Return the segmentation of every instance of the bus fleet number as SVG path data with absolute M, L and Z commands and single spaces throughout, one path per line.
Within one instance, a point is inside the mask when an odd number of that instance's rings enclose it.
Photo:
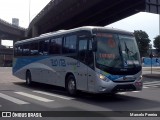
M 51 59 L 51 63 L 53 67 L 54 66 L 65 67 L 66 65 L 65 59 Z

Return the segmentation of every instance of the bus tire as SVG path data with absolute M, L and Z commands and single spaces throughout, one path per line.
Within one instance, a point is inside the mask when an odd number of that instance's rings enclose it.
M 66 88 L 69 95 L 74 96 L 75 96 L 77 92 L 76 83 L 75 77 L 73 75 L 69 75 L 67 78 Z
M 33 83 L 32 82 L 31 72 L 28 70 L 26 73 L 26 85 L 29 86 Z

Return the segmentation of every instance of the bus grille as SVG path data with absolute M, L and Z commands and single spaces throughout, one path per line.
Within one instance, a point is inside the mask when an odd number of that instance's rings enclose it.
M 112 82 L 119 83 L 123 83 L 130 82 L 134 82 L 136 80 L 130 80 L 126 81 L 125 80 L 121 81 L 114 81 Z
M 129 84 L 125 85 L 118 85 L 113 88 L 112 92 L 118 92 L 131 91 L 135 91 L 136 89 L 136 87 L 132 84 Z

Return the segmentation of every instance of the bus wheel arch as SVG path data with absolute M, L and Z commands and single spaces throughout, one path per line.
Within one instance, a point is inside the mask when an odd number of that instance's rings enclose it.
M 30 86 L 32 83 L 32 78 L 30 70 L 27 69 L 26 72 L 26 85 Z
M 77 88 L 75 76 L 71 73 L 67 73 L 65 79 L 65 87 L 67 91 L 69 94 L 69 95 L 74 96 L 75 96 L 77 92 Z

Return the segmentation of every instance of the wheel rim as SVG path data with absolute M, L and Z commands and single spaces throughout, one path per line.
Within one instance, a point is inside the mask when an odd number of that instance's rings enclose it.
M 71 79 L 68 84 L 68 88 L 70 93 L 73 93 L 75 90 L 75 81 Z

